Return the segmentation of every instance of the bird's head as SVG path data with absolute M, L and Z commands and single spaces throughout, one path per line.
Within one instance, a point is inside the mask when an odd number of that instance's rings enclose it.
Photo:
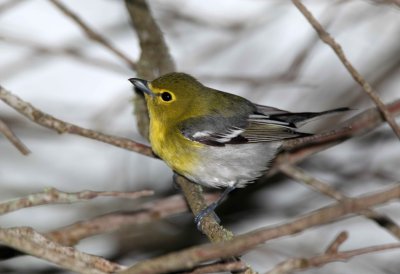
M 196 102 L 200 102 L 206 100 L 205 95 L 202 91 L 205 87 L 193 77 L 187 74 L 174 72 L 162 76 L 152 81 L 135 78 L 130 78 L 129 81 L 134 85 L 136 89 L 144 94 L 150 114 L 151 118 L 156 118 L 164 120 L 174 120 L 176 121 L 189 117 L 191 113 L 198 112 L 200 107 Z

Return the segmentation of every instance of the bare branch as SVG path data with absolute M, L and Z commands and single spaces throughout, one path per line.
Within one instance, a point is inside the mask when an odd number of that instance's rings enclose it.
M 201 263 L 210 260 L 240 255 L 254 247 L 269 240 L 278 238 L 283 236 L 292 235 L 311 227 L 327 224 L 342 218 L 347 217 L 351 214 L 356 214 L 368 208 L 382 204 L 400 198 L 400 184 L 396 184 L 386 190 L 353 199 L 348 199 L 334 205 L 325 207 L 299 217 L 295 220 L 287 223 L 263 228 L 235 237 L 230 241 L 202 245 L 175 252 L 139 263 L 120 273 L 127 274 L 136 274 L 134 273 L 148 274 L 163 273 L 185 269 L 192 268 Z
M 247 267 L 243 262 L 239 261 L 236 262 L 218 263 L 217 263 L 199 267 L 194 270 L 189 272 L 185 272 L 184 274 L 198 274 L 209 273 L 230 272 L 237 272 L 246 269 Z
M 187 180 L 181 176 L 176 177 L 176 183 L 180 186 L 185 196 L 194 215 L 197 215 L 201 210 L 207 206 L 207 204 L 203 196 L 202 189 L 200 185 L 191 183 L 187 184 L 186 182 Z M 217 222 L 212 214 L 205 216 L 201 222 L 201 226 L 202 230 L 207 236 L 211 242 L 216 242 L 231 240 L 234 236 L 232 232 L 226 229 Z
M 23 155 L 27 155 L 31 152 L 14 133 L 8 126 L 6 123 L 4 123 L 0 118 L 0 133 L 2 133 Z
M 395 243 L 389 244 L 380 245 L 340 252 L 334 253 L 327 253 L 319 255 L 309 258 L 298 258 L 290 259 L 279 264 L 271 270 L 265 273 L 268 274 L 287 274 L 301 270 L 320 267 L 329 263 L 341 261 L 341 262 L 350 260 L 351 258 L 365 254 L 387 250 L 400 248 L 400 243 Z
M 301 0 L 292 0 L 293 3 L 306 18 L 313 27 L 319 36 L 322 41 L 330 46 L 356 82 L 360 85 L 366 94 L 368 95 L 378 108 L 380 112 L 391 127 L 396 135 L 400 140 L 400 128 L 397 124 L 395 120 L 385 105 L 377 94 L 371 86 L 361 75 L 354 67 L 349 61 L 345 55 L 340 45 L 326 32 L 322 26 L 307 8 L 302 4 Z
M 0 99 L 32 121 L 40 125 L 56 131 L 61 134 L 66 133 L 78 135 L 97 140 L 106 143 L 151 157 L 155 157 L 150 147 L 128 139 L 110 135 L 108 135 L 92 130 L 80 127 L 60 120 L 46 113 L 41 111 L 30 104 L 24 101 L 10 92 L 6 90 L 0 85 Z
M 141 52 L 136 71 L 138 76 L 148 80 L 152 80 L 164 74 L 175 71 L 175 65 L 170 55 L 169 50 L 162 33 L 151 13 L 149 6 L 145 0 L 125 0 L 126 7 L 134 28 L 138 36 Z M 135 116 L 137 120 L 138 128 L 142 136 L 148 139 L 149 133 L 149 119 L 147 107 L 142 93 L 136 92 L 136 95 L 134 99 L 134 106 Z
M 292 178 L 309 186 L 313 189 L 323 194 L 333 198 L 339 201 L 345 200 L 350 198 L 341 193 L 320 180 L 308 174 L 303 170 L 297 167 L 291 166 L 293 165 L 284 164 L 279 166 L 279 168 L 283 173 Z M 400 239 L 400 227 L 390 218 L 371 209 L 367 209 L 361 212 L 362 215 L 370 219 L 393 234 L 396 238 Z
M 51 4 L 52 3 L 68 17 L 76 23 L 82 30 L 87 36 L 89 38 L 97 42 L 113 53 L 125 62 L 131 69 L 135 70 L 137 66 L 135 62 L 133 61 L 122 52 L 113 45 L 105 38 L 99 33 L 95 31 L 90 27 L 79 17 L 58 0 L 50 0 Z
M 60 267 L 81 273 L 94 274 L 110 273 L 122 270 L 126 267 L 108 261 L 100 257 L 87 254 L 70 247 L 65 247 L 49 240 L 29 227 L 20 227 L 14 228 L 0 229 L 0 243 L 1 243 L 34 256 L 56 264 Z
M 76 244 L 81 240 L 88 237 L 107 232 L 115 231 L 124 227 L 133 225 L 146 223 L 184 212 L 187 212 L 188 208 L 185 201 L 181 195 L 175 195 L 155 202 L 150 202 L 143 205 L 136 211 L 132 212 L 117 212 L 108 214 L 84 221 L 76 223 L 54 231 L 45 234 L 46 237 L 63 245 L 72 246 Z M 205 195 L 208 202 L 215 201 L 217 197 L 216 195 Z
M 336 237 L 330 244 L 327 248 L 325 252 L 325 254 L 334 254 L 338 253 L 339 248 L 348 238 L 348 233 L 345 231 L 340 232 Z
M 43 192 L 29 195 L 25 197 L 2 203 L 0 203 L 0 215 L 14 211 L 24 208 L 47 204 L 66 204 L 79 202 L 88 200 L 93 199 L 99 197 L 114 197 L 134 199 L 149 196 L 154 194 L 154 192 L 150 190 L 137 191 L 133 192 L 99 191 L 85 191 L 73 193 L 63 192 L 58 190 L 54 188 L 49 188 Z

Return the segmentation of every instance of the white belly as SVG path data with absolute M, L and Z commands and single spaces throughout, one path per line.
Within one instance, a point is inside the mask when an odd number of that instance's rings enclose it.
M 182 174 L 189 179 L 197 183 L 210 187 L 223 187 L 234 186 L 240 188 L 262 176 L 267 170 L 272 159 L 274 158 L 281 143 L 279 142 L 266 142 L 264 143 L 255 143 L 235 145 L 226 145 L 222 147 L 208 146 L 201 149 L 202 153 L 201 161 L 197 166 L 196 170 L 191 174 Z

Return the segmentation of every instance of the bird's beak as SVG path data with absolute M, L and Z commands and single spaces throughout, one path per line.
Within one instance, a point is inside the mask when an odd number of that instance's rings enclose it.
M 142 79 L 136 78 L 129 78 L 128 80 L 133 84 L 136 89 L 150 96 L 154 96 L 154 94 L 150 89 L 148 85 L 148 81 Z

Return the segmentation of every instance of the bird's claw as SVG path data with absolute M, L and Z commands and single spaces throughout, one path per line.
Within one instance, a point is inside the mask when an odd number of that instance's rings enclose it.
M 194 221 L 196 224 L 198 230 L 201 231 L 202 231 L 201 226 L 201 222 L 203 218 L 212 213 L 213 217 L 217 223 L 220 223 L 220 219 L 214 211 L 218 204 L 217 203 L 213 203 L 204 208 L 195 216 Z

